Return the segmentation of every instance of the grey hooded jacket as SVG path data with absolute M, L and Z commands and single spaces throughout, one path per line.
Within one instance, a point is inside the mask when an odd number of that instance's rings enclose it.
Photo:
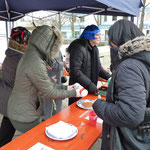
M 12 120 L 20 122 L 32 122 L 40 118 L 42 108 L 41 101 L 39 101 L 38 94 L 42 95 L 43 99 L 63 99 L 68 97 L 72 97 L 76 96 L 76 92 L 75 90 L 69 91 L 65 90 L 68 88 L 65 86 L 60 86 L 54 83 L 52 83 L 47 73 L 46 64 L 45 66 L 45 61 L 51 66 L 53 63 L 53 61 L 59 51 L 61 42 L 62 41 L 61 36 L 61 34 L 55 29 L 45 25 L 37 27 L 33 32 L 29 40 L 28 49 L 26 53 L 22 58 L 19 63 L 17 68 L 15 84 L 11 95 L 8 102 L 8 117 Z
M 138 138 L 140 137 L 136 131 L 137 127 L 144 121 L 145 114 L 149 114 L 150 118 L 150 108 L 146 108 L 150 91 L 150 75 L 148 71 L 150 68 L 150 37 L 138 37 L 130 41 L 129 41 L 120 47 L 119 52 L 120 57 L 122 61 L 116 68 L 116 75 L 112 74 L 112 79 L 108 88 L 106 101 L 98 100 L 94 103 L 93 107 L 98 116 L 103 119 L 104 123 L 103 124 L 103 135 L 102 150 L 113 150 L 109 147 L 110 145 L 109 141 L 115 139 L 112 134 L 111 137 L 110 132 L 113 127 L 119 127 L 120 134 L 117 139 L 123 142 L 117 150 L 134 150 L 132 149 L 141 150 L 149 150 L 150 146 L 150 137 L 148 133 L 143 134 L 143 139 Z M 132 135 L 128 136 L 127 132 L 123 132 L 128 129 L 134 132 L 134 137 Z M 112 84 L 111 86 L 111 82 L 113 82 Z M 110 144 L 116 144 L 115 143 Z M 116 143 L 117 145 L 117 140 Z
M 27 47 L 27 45 L 20 44 L 17 42 L 13 40 L 9 40 L 9 44 L 8 46 L 9 48 L 5 51 L 6 56 L 3 62 L 2 67 L 2 76 L 0 78 L 0 114 L 7 116 L 7 106 L 8 100 L 11 94 L 14 84 L 15 80 L 16 70 L 18 63 L 23 55 L 22 53 L 24 53 L 26 51 Z M 21 52 L 14 51 L 16 49 Z

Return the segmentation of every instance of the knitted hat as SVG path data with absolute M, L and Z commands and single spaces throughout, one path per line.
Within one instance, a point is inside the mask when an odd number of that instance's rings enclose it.
M 11 33 L 10 38 L 15 41 L 19 43 L 20 44 L 27 45 L 28 44 L 28 40 L 31 34 L 26 28 L 22 27 L 15 27 L 17 28 L 13 28 L 11 31 Z
M 85 38 L 83 39 L 91 40 L 96 39 L 95 36 L 95 34 L 100 32 L 100 30 L 98 26 L 94 25 L 90 25 L 86 27 L 80 36 L 80 38 Z

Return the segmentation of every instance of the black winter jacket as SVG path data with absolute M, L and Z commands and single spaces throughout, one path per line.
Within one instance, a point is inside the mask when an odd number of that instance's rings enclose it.
M 121 59 L 120 65 L 116 66 L 115 71 L 112 75 L 112 77 L 107 93 L 106 101 L 100 100 L 100 99 L 95 102 L 93 106 L 94 110 L 99 117 L 103 119 L 104 123 L 103 124 L 103 135 L 102 150 L 111 150 L 109 146 L 110 146 L 110 139 L 114 138 L 110 136 L 111 128 L 115 127 L 119 127 L 120 131 L 119 138 L 123 142 L 121 150 L 131 150 L 135 149 L 142 150 L 149 150 L 150 146 L 150 138 L 145 138 L 147 133 L 143 135 L 143 139 L 139 140 L 139 144 L 132 140 L 132 134 L 128 138 L 125 131 L 124 133 L 123 131 L 126 127 L 134 132 L 137 127 L 144 121 L 145 113 L 146 112 L 150 114 L 150 109 L 147 110 L 148 99 L 150 91 L 150 75 L 148 71 L 150 68 L 150 37 L 139 37 L 131 41 L 130 41 L 121 46 L 119 50 L 119 54 Z M 145 139 L 147 144 L 145 148 L 145 144 L 142 145 L 142 141 L 145 142 Z M 130 146 L 134 144 L 134 148 Z M 124 147 L 128 145 L 128 148 Z M 134 135 L 137 136 L 139 135 Z
M 87 40 L 82 39 L 78 39 L 74 41 L 69 45 L 68 51 L 70 54 L 70 79 L 69 83 L 70 85 L 75 83 L 77 82 L 79 83 L 91 93 L 96 93 L 97 91 L 97 84 L 95 84 L 91 81 L 92 75 L 92 71 L 91 73 L 92 68 L 91 63 L 91 52 L 93 49 L 93 48 L 89 43 Z M 96 79 L 98 82 L 98 77 L 99 77 L 103 78 L 107 80 L 110 76 L 110 74 L 102 68 L 99 58 L 99 54 L 98 49 L 95 45 L 94 50 L 96 50 L 98 54 L 97 56 L 98 58 L 98 69 L 97 67 L 98 73 Z M 95 70 L 94 72 L 96 72 Z

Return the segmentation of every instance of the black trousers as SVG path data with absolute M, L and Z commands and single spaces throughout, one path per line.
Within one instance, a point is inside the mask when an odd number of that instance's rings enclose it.
M 4 116 L 3 117 L 0 129 L 0 147 L 1 147 L 10 142 L 12 139 L 14 135 L 16 130 L 13 126 L 9 119 L 10 118 L 8 118 Z

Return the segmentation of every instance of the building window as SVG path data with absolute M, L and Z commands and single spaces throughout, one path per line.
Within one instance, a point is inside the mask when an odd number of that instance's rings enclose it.
M 62 32 L 62 33 L 65 39 L 66 37 L 67 39 L 67 32 Z
M 84 22 L 84 17 L 81 17 L 80 20 L 80 22 Z
M 125 16 L 122 18 L 128 20 L 128 16 Z
M 112 16 L 112 21 L 116 21 L 117 20 L 117 16 Z
M 74 34 L 74 38 L 79 38 L 80 32 L 79 31 L 75 31 Z
M 146 36 L 150 36 L 150 30 L 146 30 Z
M 105 30 L 105 41 L 108 41 L 108 30 Z
M 107 19 L 107 16 L 108 15 L 104 16 L 104 20 L 106 23 Z
M 145 21 L 150 21 L 150 12 L 146 12 L 146 16 L 145 14 L 146 18 L 145 16 Z

